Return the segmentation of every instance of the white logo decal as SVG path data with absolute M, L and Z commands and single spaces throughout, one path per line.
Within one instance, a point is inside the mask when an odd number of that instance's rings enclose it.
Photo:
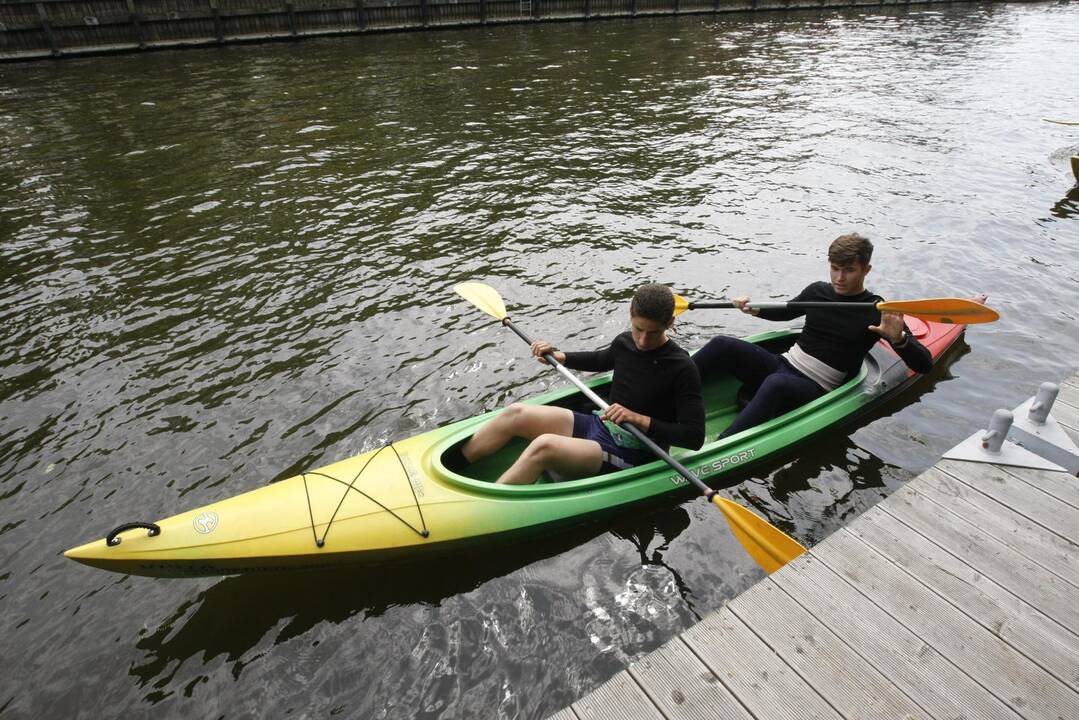
M 424 486 L 422 481 L 410 456 L 408 455 L 401 455 L 400 461 L 406 475 L 417 497 L 424 497 Z
M 211 511 L 202 513 L 193 520 L 193 526 L 196 531 L 201 534 L 207 534 L 215 530 L 219 522 L 219 516 L 214 512 Z
M 721 473 L 732 466 L 747 462 L 754 459 L 756 454 L 756 447 L 751 447 L 749 449 L 724 457 L 718 459 L 709 464 L 704 465 L 691 471 L 694 476 L 698 478 L 702 478 L 711 475 Z M 680 475 L 675 475 L 669 479 L 675 485 L 685 485 L 688 481 Z

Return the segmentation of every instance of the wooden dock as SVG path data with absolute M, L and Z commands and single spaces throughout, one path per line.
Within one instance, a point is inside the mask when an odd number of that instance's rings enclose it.
M 693 14 L 705 14 L 883 6 L 909 7 L 949 0 L 0 0 L 0 62 L 68 57 L 95 54 L 212 46 L 226 44 L 380 32 L 422 30 L 496 24 Z
M 559 720 L 662 718 L 721 718 L 725 720 L 773 720 L 800 718 L 885 720 L 890 718 L 1076 720 L 1079 710 L 1079 479 L 1066 473 L 943 460 L 849 525 L 552 718 Z M 1079 444 L 1079 375 L 1063 383 L 1052 415 Z

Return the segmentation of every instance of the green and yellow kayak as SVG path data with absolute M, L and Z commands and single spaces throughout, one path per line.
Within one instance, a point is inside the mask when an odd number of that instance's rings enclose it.
M 154 522 L 122 525 L 104 538 L 66 551 L 65 556 L 88 565 L 121 573 L 165 577 L 206 576 L 331 566 L 345 563 L 398 561 L 531 534 L 549 532 L 685 488 L 687 481 L 661 461 L 601 476 L 562 482 L 543 482 L 529 486 L 501 486 L 492 482 L 525 447 L 521 440 L 459 473 L 442 465 L 445 451 L 464 442 L 497 411 L 450 424 L 255 490 Z M 797 444 L 826 429 L 865 413 L 917 379 L 883 341 L 871 351 L 858 375 L 827 395 L 766 423 L 720 441 L 709 441 L 697 452 L 674 448 L 671 454 L 703 481 L 711 483 Z M 731 377 L 709 377 L 704 382 L 708 438 L 715 438 L 737 414 L 740 384 Z M 937 360 L 960 336 L 965 326 L 930 323 L 907 317 L 908 325 Z M 592 406 L 572 387 L 524 401 L 590 411 Z M 790 346 L 797 337 L 797 330 L 779 330 L 746 338 L 778 352 Z M 609 382 L 609 376 L 598 376 L 588 384 L 601 396 Z

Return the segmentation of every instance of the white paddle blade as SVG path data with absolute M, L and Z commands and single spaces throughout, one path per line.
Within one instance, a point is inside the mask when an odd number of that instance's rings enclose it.
M 484 312 L 500 320 L 506 319 L 507 313 L 503 300 L 497 290 L 483 283 L 469 282 L 454 285 L 455 292 Z

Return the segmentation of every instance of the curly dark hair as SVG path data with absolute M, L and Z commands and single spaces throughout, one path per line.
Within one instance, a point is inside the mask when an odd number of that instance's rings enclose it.
M 869 265 L 873 251 L 873 245 L 868 238 L 857 233 L 850 233 L 838 237 L 829 245 L 828 256 L 829 261 L 837 265 L 846 265 L 857 260 L 863 265 Z
M 673 316 L 675 303 L 672 291 L 665 285 L 654 283 L 650 283 L 638 287 L 634 294 L 631 304 L 630 311 L 632 316 L 644 318 L 662 323 L 668 323 Z

